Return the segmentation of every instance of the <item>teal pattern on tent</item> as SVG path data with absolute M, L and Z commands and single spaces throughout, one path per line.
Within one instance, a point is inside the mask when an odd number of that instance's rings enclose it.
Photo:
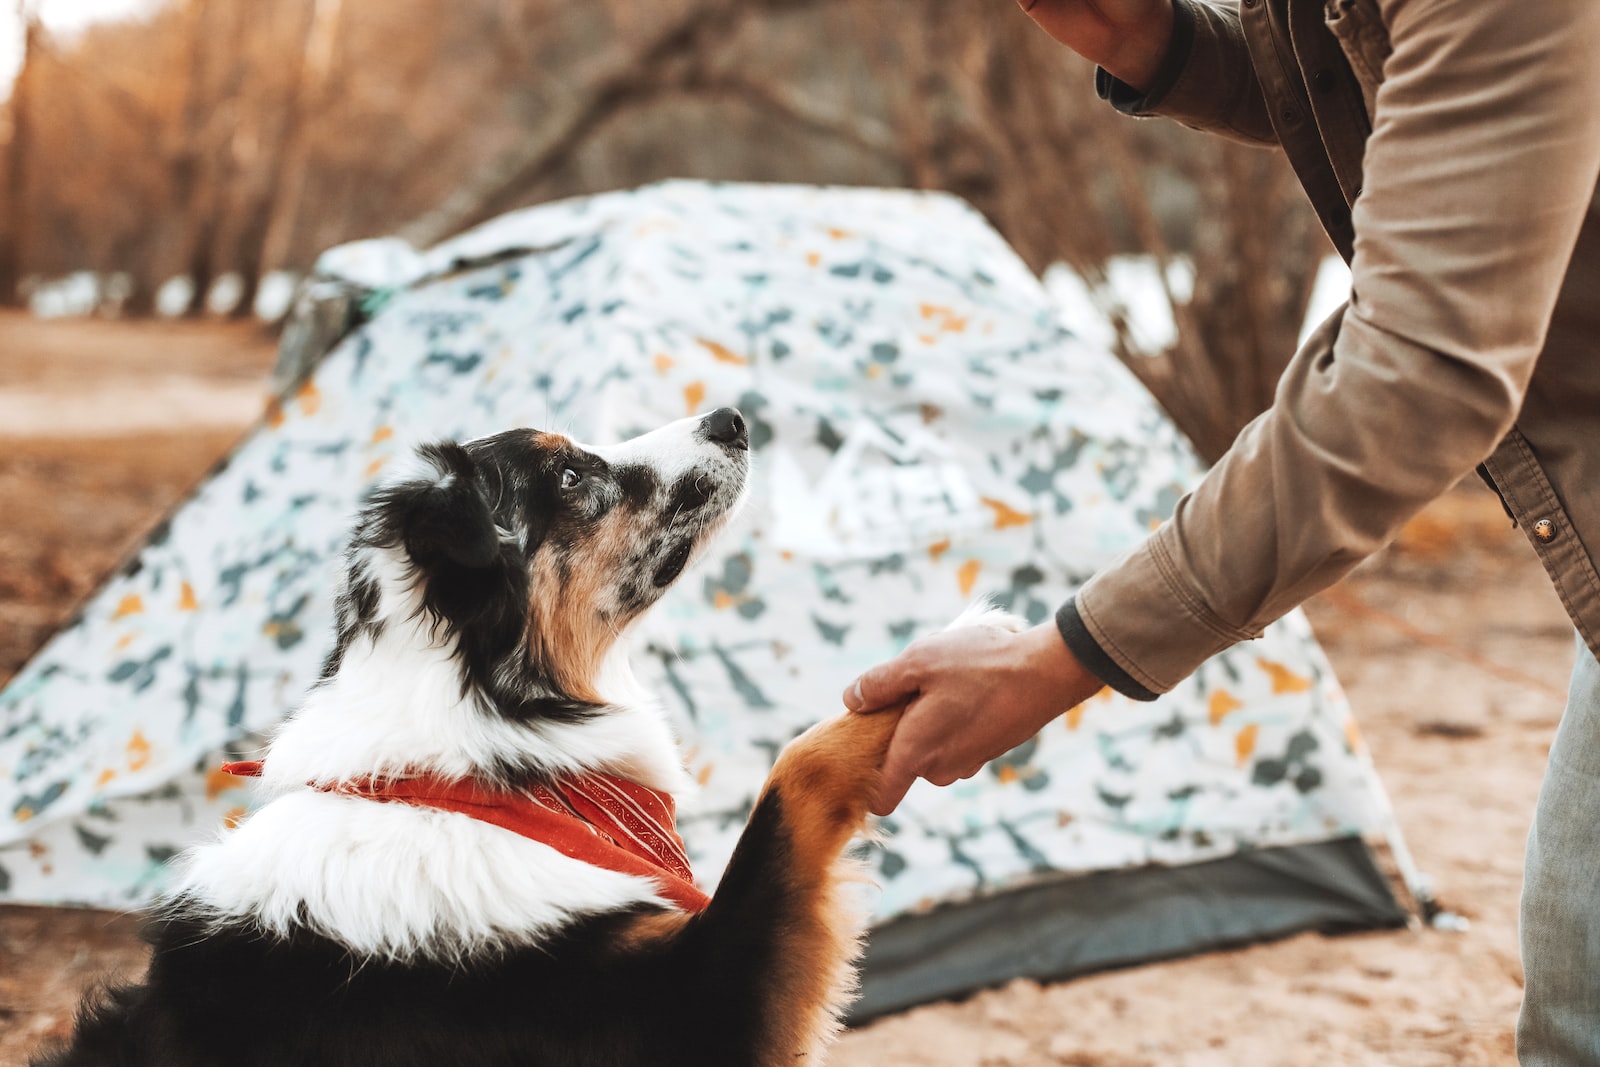
M 516 212 L 411 261 L 370 304 L 374 316 L 343 340 L 60 634 L 0 693 L 0 899 L 133 906 L 151 899 L 174 852 L 245 812 L 249 790 L 214 769 L 225 758 L 251 754 L 316 676 L 329 642 L 333 567 L 360 496 L 412 442 L 533 425 L 604 443 L 692 413 L 735 404 L 749 418 L 756 465 L 752 501 L 741 520 L 632 635 L 640 675 L 668 707 L 702 791 L 685 805 L 683 829 L 703 881 L 714 883 L 775 753 L 807 725 L 839 710 L 838 694 L 855 673 L 943 625 L 980 595 L 1039 623 L 1089 574 L 1146 535 L 1202 473 L 1190 449 L 1140 385 L 1109 353 L 1085 345 L 1057 317 L 1038 280 L 974 211 L 951 197 L 918 193 L 676 183 Z M 1302 616 L 1213 659 L 1169 696 L 1145 706 L 1106 694 L 1065 716 L 968 783 L 915 788 L 872 857 L 882 918 L 1064 873 L 1195 862 L 1253 849 L 1383 831 L 1388 807 L 1343 695 Z M 323 272 L 360 276 L 391 244 L 335 249 Z

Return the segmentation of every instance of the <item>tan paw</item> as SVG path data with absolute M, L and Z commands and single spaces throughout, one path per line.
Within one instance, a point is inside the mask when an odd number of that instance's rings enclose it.
M 769 778 L 767 788 L 779 795 L 786 823 L 790 824 L 803 851 L 817 850 L 830 855 L 814 857 L 830 861 L 864 822 L 888 745 L 905 707 L 901 706 L 868 714 L 847 713 L 815 725 L 788 745 L 781 754 Z

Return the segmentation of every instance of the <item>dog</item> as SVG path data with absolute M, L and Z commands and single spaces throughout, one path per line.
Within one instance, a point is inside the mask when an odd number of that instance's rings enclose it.
M 813 727 L 782 751 L 712 899 L 695 888 L 672 823 L 673 797 L 691 786 L 660 708 L 631 676 L 622 636 L 705 549 L 743 501 L 750 463 L 747 427 L 738 411 L 725 407 L 610 447 L 586 447 L 558 434 L 519 429 L 464 443 L 426 444 L 364 503 L 346 554 L 334 646 L 317 685 L 274 735 L 262 763 L 229 768 L 257 776 L 262 806 L 215 842 L 190 850 L 147 928 L 153 951 L 144 981 L 89 996 L 69 1043 L 34 1061 L 42 1067 L 250 1065 L 538 1065 L 542 1067 L 771 1067 L 818 1063 L 853 989 L 862 920 L 844 887 L 857 876 L 843 854 L 865 817 L 898 712 L 843 716 Z

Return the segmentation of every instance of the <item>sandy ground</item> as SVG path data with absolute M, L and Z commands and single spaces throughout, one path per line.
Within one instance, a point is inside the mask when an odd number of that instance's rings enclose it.
M 1514 932 L 1522 845 L 1572 657 L 1571 629 L 1531 553 L 1488 492 L 1466 485 L 1415 520 L 1399 543 L 1310 607 L 1313 620 L 1350 695 L 1419 864 L 1432 876 L 1443 905 L 1471 920 L 1467 932 L 1421 930 L 1295 939 L 1043 986 L 1028 981 L 880 1021 L 843 1037 L 830 1062 L 837 1067 L 1035 1067 L 1209 1067 L 1213 1065 L 1485 1065 L 1513 1063 L 1512 1031 L 1522 986 Z M 226 447 L 256 410 L 271 343 L 247 328 L 32 321 L 0 316 L 0 585 L 0 677 L 6 677 Z M 143 959 L 132 919 L 107 913 L 0 907 L 0 1064 L 20 1064 L 43 1036 L 64 1032 L 82 985 L 111 973 L 136 974 Z

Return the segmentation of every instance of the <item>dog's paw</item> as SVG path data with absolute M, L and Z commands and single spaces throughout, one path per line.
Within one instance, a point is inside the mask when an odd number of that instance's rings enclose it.
M 904 710 L 901 706 L 867 714 L 847 713 L 817 724 L 791 742 L 781 754 L 769 778 L 768 789 L 778 794 L 788 822 L 804 829 L 804 836 L 817 838 L 817 848 L 842 848 L 846 839 L 863 825 L 892 734 Z
M 1028 622 L 1020 616 L 995 606 L 986 596 L 975 601 L 966 608 L 946 627 L 946 631 L 974 627 L 986 627 L 1013 633 L 1020 633 L 1030 628 Z

